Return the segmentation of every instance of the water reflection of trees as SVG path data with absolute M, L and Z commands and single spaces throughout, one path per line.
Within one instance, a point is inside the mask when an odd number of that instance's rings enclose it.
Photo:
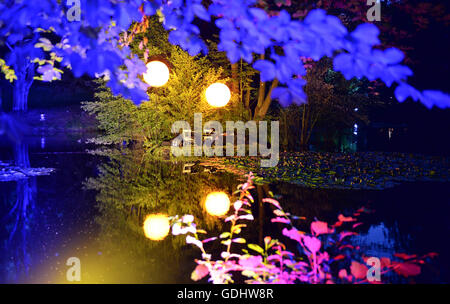
M 195 265 L 192 260 L 199 257 L 198 251 L 185 244 L 183 237 L 168 236 L 163 242 L 152 242 L 144 237 L 141 225 L 146 214 L 163 212 L 170 215 L 193 214 L 201 227 L 213 233 L 223 229 L 218 220 L 206 214 L 203 205 L 203 201 L 208 193 L 219 190 L 232 193 L 238 183 L 235 176 L 224 174 L 217 175 L 208 173 L 182 174 L 183 164 L 162 162 L 148 159 L 137 151 L 126 151 L 109 155 L 111 161 L 99 167 L 99 177 L 88 180 L 87 187 L 98 190 L 100 214 L 97 220 L 102 230 L 100 235 L 103 250 L 114 250 L 119 253 L 111 256 L 107 263 L 122 263 L 119 256 L 124 260 L 133 261 L 124 268 L 128 276 L 127 282 L 189 282 L 189 275 Z M 390 256 L 395 252 L 409 252 L 426 253 L 427 251 L 408 246 L 410 236 L 416 238 L 424 235 L 409 234 L 415 231 L 413 226 L 417 226 L 418 219 L 411 220 L 401 215 L 406 203 L 404 195 L 411 191 L 400 188 L 387 191 L 360 191 L 311 189 L 283 183 L 269 185 L 257 186 L 253 194 L 256 201 L 253 209 L 256 220 L 245 236 L 251 243 L 261 242 L 263 236 L 268 235 L 278 237 L 283 225 L 270 223 L 272 212 L 267 204 L 263 209 L 260 199 L 268 196 L 270 191 L 275 194 L 287 211 L 295 215 L 307 217 L 306 221 L 297 221 L 300 229 L 308 231 L 310 222 L 316 218 L 333 224 L 339 214 L 351 215 L 362 206 L 373 208 L 378 212 L 360 216 L 364 224 L 357 229 L 361 234 L 352 240 L 365 252 L 373 256 Z M 431 252 L 435 246 L 429 246 Z M 423 244 L 422 240 L 416 244 Z
M 95 178 L 87 179 L 86 188 L 98 190 L 97 200 L 101 210 L 106 204 L 111 205 L 131 216 L 136 216 L 141 222 L 146 214 L 158 212 L 173 215 L 191 214 L 195 216 L 199 224 L 207 229 L 217 228 L 220 221 L 213 217 L 207 215 L 203 206 L 203 202 L 207 194 L 213 191 L 225 191 L 231 195 L 237 184 L 235 176 L 226 173 L 214 174 L 206 172 L 201 172 L 194 174 L 183 174 L 183 163 L 165 162 L 149 158 L 138 151 L 127 150 L 123 153 L 109 155 L 110 161 L 98 166 L 99 176 Z
M 235 176 L 225 173 L 215 174 L 203 172 L 192 174 L 182 174 L 184 164 L 180 163 L 158 161 L 147 157 L 138 151 L 127 150 L 125 151 L 108 153 L 109 160 L 98 167 L 98 177 L 89 179 L 85 182 L 86 188 L 98 190 L 97 198 L 99 214 L 96 220 L 99 224 L 101 231 L 99 236 L 100 246 L 103 252 L 110 251 L 110 255 L 104 254 L 102 259 L 117 265 L 118 256 L 134 262 L 128 264 L 128 268 L 124 270 L 127 274 L 121 274 L 121 278 L 128 277 L 128 282 L 184 282 L 189 281 L 189 274 L 195 266 L 194 261 L 198 253 L 192 246 L 186 245 L 184 237 L 169 235 L 165 240 L 158 242 L 151 241 L 145 238 L 142 227 L 146 214 L 163 213 L 169 215 L 177 215 L 192 214 L 196 219 L 198 226 L 209 231 L 220 230 L 222 224 L 220 220 L 207 214 L 204 208 L 204 201 L 208 193 L 215 191 L 224 191 L 231 195 L 236 188 L 237 182 Z
M 7 237 L 3 247 L 3 256 L 8 258 L 3 266 L 8 281 L 16 281 L 27 276 L 29 272 L 31 264 L 31 257 L 29 251 L 29 246 L 28 242 L 29 234 L 34 218 L 37 188 L 36 177 L 22 179 L 17 181 L 16 186 L 15 197 L 13 196 L 7 200 L 9 211 L 3 218 L 5 230 Z M 15 165 L 21 168 L 31 168 L 28 149 L 28 145 L 23 142 L 16 142 L 14 148 L 14 153 Z

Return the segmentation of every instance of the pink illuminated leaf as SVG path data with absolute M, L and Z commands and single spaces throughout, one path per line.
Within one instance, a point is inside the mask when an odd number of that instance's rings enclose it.
M 315 235 L 328 234 L 332 232 L 333 231 L 328 228 L 328 224 L 325 222 L 320 221 L 316 221 L 311 223 L 311 230 Z
M 284 228 L 282 232 L 283 234 L 284 235 L 290 238 L 299 242 L 301 241 L 302 233 L 295 228 L 293 228 L 289 230 L 286 228 Z
M 357 220 L 351 217 L 345 217 L 345 216 L 341 214 L 338 216 L 338 220 L 341 222 L 350 222 L 355 221 Z
M 394 271 L 399 274 L 405 277 L 414 276 L 419 275 L 421 272 L 421 267 L 413 263 L 408 262 L 402 263 L 395 262 L 393 263 L 394 267 Z
M 247 214 L 245 215 L 239 216 L 238 219 L 253 220 L 254 220 L 254 218 L 252 214 Z
M 424 256 L 427 257 L 433 258 L 438 256 L 439 254 L 435 252 L 431 252 L 427 254 Z
M 343 279 L 347 277 L 347 270 L 345 269 L 341 269 L 338 274 L 339 278 Z
M 354 277 L 358 279 L 362 279 L 366 278 L 368 270 L 367 266 L 356 261 L 352 261 L 350 268 L 351 272 Z
M 363 224 L 362 222 L 357 222 L 359 223 L 355 223 L 352 227 L 353 228 L 355 228 Z
M 354 235 L 356 235 L 358 234 L 354 232 L 350 232 L 346 231 L 347 232 L 341 232 L 340 234 L 339 241 L 343 241 L 341 240 L 344 239 L 346 237 Z
M 289 224 L 290 222 L 290 220 L 285 218 L 277 217 L 272 219 L 271 218 L 271 222 L 276 223 L 274 222 Z
M 206 239 L 201 242 L 205 243 L 210 242 L 215 240 L 218 238 L 216 237 L 213 237 Z
M 304 236 L 303 239 L 303 241 L 306 247 L 313 253 L 318 252 L 321 246 L 321 241 L 318 239 L 314 237 Z
M 337 256 L 332 259 L 334 260 L 341 260 L 345 258 L 345 256 L 341 254 L 339 255 L 337 255 Z
M 205 265 L 201 264 L 199 265 L 197 265 L 197 266 L 193 272 L 192 271 L 191 278 L 192 280 L 196 281 L 200 280 L 206 276 L 209 272 L 208 268 Z
M 382 269 L 383 268 L 387 268 L 386 267 L 390 266 L 391 262 L 391 260 L 390 259 L 386 257 L 382 257 L 380 260 Z
M 241 257 L 239 260 L 239 264 L 245 268 L 248 269 L 256 268 L 262 264 L 262 257 L 260 256 L 251 256 L 247 257 Z
M 410 255 L 403 253 L 394 253 L 394 257 L 395 256 L 402 259 L 406 260 L 410 259 L 418 257 L 417 256 L 416 254 Z

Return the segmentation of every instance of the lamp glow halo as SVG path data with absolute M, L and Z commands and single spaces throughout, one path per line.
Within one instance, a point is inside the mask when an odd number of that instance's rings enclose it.
M 170 73 L 169 69 L 166 64 L 160 61 L 152 61 L 146 64 L 147 70 L 143 75 L 144 81 L 148 84 L 153 87 L 160 87 L 166 84 L 169 79 L 170 75 Z
M 206 89 L 206 99 L 209 104 L 214 107 L 222 107 L 226 105 L 229 101 L 231 97 L 231 93 L 229 87 L 222 83 L 215 83 L 211 85 Z

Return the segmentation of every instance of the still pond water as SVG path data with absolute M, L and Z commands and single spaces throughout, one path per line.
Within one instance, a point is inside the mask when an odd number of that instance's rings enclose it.
M 44 145 L 41 138 L 30 138 L 25 145 L 32 167 L 56 168 L 53 174 L 12 182 L 0 182 L 0 245 L 0 283 L 66 283 L 66 262 L 69 257 L 78 257 L 81 262 L 81 283 L 191 283 L 190 274 L 195 266 L 194 259 L 200 257 L 198 249 L 185 245 L 182 237 L 168 237 L 162 242 L 153 242 L 144 237 L 141 226 L 145 214 L 162 212 L 168 214 L 194 214 L 200 227 L 212 232 L 220 231 L 222 223 L 205 212 L 201 202 L 210 191 L 224 191 L 231 194 L 240 182 L 235 176 L 224 172 L 188 174 L 182 174 L 182 164 L 143 161 L 141 154 L 130 151 L 106 156 L 85 153 L 87 147 L 75 136 L 46 138 Z M 333 222 L 339 213 L 350 214 L 364 205 L 376 211 L 364 216 L 359 236 L 352 240 L 370 256 L 391 256 L 396 252 L 424 254 L 430 252 L 438 252 L 439 256 L 425 268 L 415 282 L 436 283 L 450 283 L 450 183 L 408 183 L 384 191 L 308 189 L 288 184 L 279 183 L 260 188 L 260 192 L 271 190 L 289 212 L 297 215 Z M 271 234 L 267 215 L 261 223 L 256 220 L 247 237 L 254 242 L 260 242 L 262 235 Z M 0 160 L 14 160 L 13 149 L 3 146 L 0 150 Z M 253 196 L 258 197 L 257 188 Z

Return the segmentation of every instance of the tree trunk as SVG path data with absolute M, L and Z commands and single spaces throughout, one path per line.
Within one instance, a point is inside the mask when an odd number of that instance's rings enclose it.
M 23 65 L 16 65 L 15 68 L 17 78 L 14 82 L 13 91 L 13 111 L 27 111 L 28 107 L 28 95 L 33 82 L 35 63 L 27 63 Z
M 235 64 L 231 64 L 231 94 L 232 98 L 231 102 L 233 107 L 237 107 L 238 103 L 243 101 L 241 101 L 241 99 L 239 89 L 239 67 L 238 63 L 233 63 Z
M 31 168 L 30 162 L 28 149 L 28 145 L 22 142 L 20 142 L 15 145 L 14 150 L 14 155 L 15 165 L 19 167 L 27 168 Z
M 33 218 L 32 213 L 35 210 L 37 185 L 36 177 L 29 177 L 31 178 L 22 179 L 17 181 L 16 192 L 17 197 L 14 207 L 10 210 L 9 215 L 15 219 L 14 224 L 9 234 L 9 241 L 11 242 L 15 236 L 16 232 L 20 230 L 20 237 L 18 234 L 16 239 L 23 248 L 17 251 L 19 255 L 14 258 L 22 262 L 22 271 L 26 274 L 28 273 L 30 265 L 27 255 L 26 246 L 27 227 L 29 227 Z M 28 145 L 21 142 L 16 144 L 14 151 L 14 157 L 16 165 L 22 168 L 30 168 L 30 163 L 28 153 Z
M 281 141 L 282 145 L 282 149 L 285 151 L 289 149 L 289 131 L 288 118 L 288 114 L 287 112 L 282 110 L 280 114 L 280 125 L 282 126 L 283 134 Z
M 246 88 L 245 97 L 244 103 L 245 109 L 247 109 L 249 112 L 250 108 L 250 104 L 251 90 L 249 87 L 247 90 Z
M 27 109 L 27 98 L 28 92 L 24 89 L 26 88 L 23 82 L 22 83 L 19 79 L 14 82 L 13 93 L 13 111 L 26 111 Z
M 261 83 L 260 85 L 260 89 L 258 93 L 258 103 L 255 109 L 254 118 L 254 120 L 258 121 L 264 119 L 265 115 L 266 115 L 269 108 L 272 100 L 271 96 L 273 89 L 275 89 L 278 85 L 279 81 L 277 79 L 273 80 L 270 88 L 266 96 L 265 93 L 265 83 Z
M 254 119 L 258 116 L 262 106 L 264 100 L 265 92 L 265 82 L 260 81 L 259 84 L 257 100 L 257 103 L 254 114 Z M 264 58 L 263 56 L 260 58 Z
M 307 151 L 308 149 L 307 135 L 307 131 L 309 123 L 309 116 L 307 112 L 309 112 L 309 108 L 311 108 L 305 103 L 304 105 L 303 103 L 302 123 L 301 133 L 300 138 L 300 151 Z
M 239 86 L 238 67 L 239 69 L 238 63 L 234 63 L 232 64 L 231 65 L 231 76 L 232 80 L 231 85 L 231 91 L 233 94 L 237 94 L 234 96 L 238 96 L 239 92 Z

